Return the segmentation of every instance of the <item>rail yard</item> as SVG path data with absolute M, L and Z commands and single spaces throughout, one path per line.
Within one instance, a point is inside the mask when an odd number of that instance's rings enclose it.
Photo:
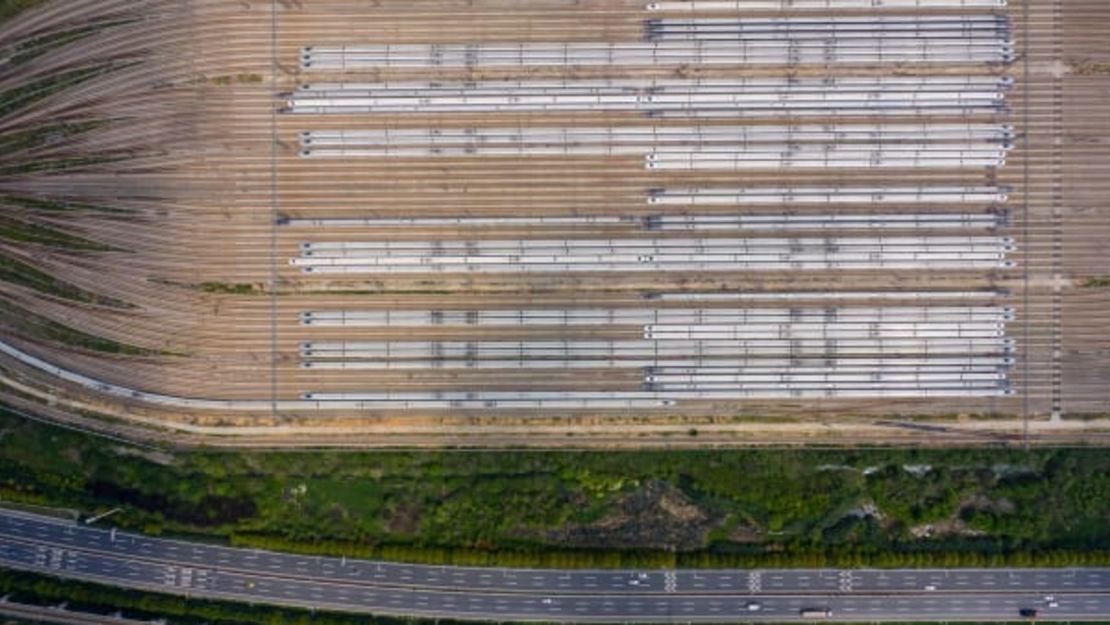
M 6 208 L 0 247 L 0 398 L 19 410 L 127 434 L 159 432 L 235 444 L 654 444 L 774 442 L 1098 442 L 1110 432 L 1110 338 L 1106 337 L 1110 266 L 1101 250 L 1110 234 L 1110 138 L 1105 99 L 1110 90 L 1110 6 L 1100 0 L 410 0 L 354 1 L 72 0 L 44 3 L 2 24 L 0 200 Z

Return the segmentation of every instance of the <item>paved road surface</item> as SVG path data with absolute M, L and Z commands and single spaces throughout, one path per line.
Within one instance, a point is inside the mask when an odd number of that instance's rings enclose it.
M 801 608 L 831 608 L 833 620 L 906 620 L 1015 619 L 1020 608 L 1038 608 L 1041 619 L 1086 620 L 1110 619 L 1110 569 L 793 570 L 570 571 L 422 566 L 306 556 L 212 546 L 109 531 L 23 513 L 0 511 L 0 565 L 126 586 L 209 597 L 384 614 L 498 620 L 591 621 L 735 621 L 739 617 L 766 620 L 798 619 Z M 1045 595 L 1056 595 L 1059 607 L 1046 607 Z M 748 611 L 749 602 L 758 602 L 759 611 Z

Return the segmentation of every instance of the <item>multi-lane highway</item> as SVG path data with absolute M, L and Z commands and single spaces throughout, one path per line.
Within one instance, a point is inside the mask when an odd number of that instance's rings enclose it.
M 128 587 L 205 597 L 367 613 L 488 620 L 601 621 L 734 621 L 738 619 L 781 620 L 801 619 L 802 609 L 828 609 L 832 620 L 893 621 L 1015 619 L 1021 609 L 1036 609 L 1041 619 L 1094 620 L 1110 618 L 1110 569 L 798 570 L 557 570 L 441 567 L 306 556 L 230 548 L 142 536 L 5 510 L 0 513 L 0 565 Z

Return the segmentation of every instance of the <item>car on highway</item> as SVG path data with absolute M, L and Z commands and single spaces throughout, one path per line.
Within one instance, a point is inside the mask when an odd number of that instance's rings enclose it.
M 750 601 L 745 606 L 747 611 L 752 612 L 761 610 L 761 603 L 754 601 Z
M 1019 610 L 1019 615 L 1024 618 L 1032 619 L 1037 617 L 1038 613 L 1036 609 L 1030 608 L 1023 608 Z

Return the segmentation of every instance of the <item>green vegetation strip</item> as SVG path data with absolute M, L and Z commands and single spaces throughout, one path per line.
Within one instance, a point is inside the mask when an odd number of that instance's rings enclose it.
M 7 20 L 19 13 L 40 4 L 44 0 L 0 0 L 0 22 Z
M 22 335 L 28 338 L 47 341 L 74 348 L 84 349 L 109 354 L 128 356 L 160 356 L 166 353 L 125 344 L 86 333 L 35 314 L 8 302 L 0 301 L 0 326 L 9 332 Z
M 0 281 L 4 281 L 33 289 L 44 294 L 77 302 L 118 307 L 128 307 L 126 303 L 116 299 L 101 296 L 60 280 L 19 260 L 0 253 Z
M 0 116 L 4 116 L 9 114 L 56 93 L 114 69 L 111 65 L 100 65 L 51 75 L 23 86 L 0 93 Z
M 37 36 L 32 39 L 19 43 L 11 53 L 7 60 L 9 69 L 27 62 L 50 51 L 80 40 L 103 29 L 129 23 L 134 20 L 109 20 L 97 23 L 93 23 L 74 29 Z
M 158 277 L 149 277 L 148 280 L 153 283 L 180 288 L 200 291 L 205 293 L 216 294 L 251 295 L 258 295 L 266 293 L 264 285 L 255 283 L 232 283 L 212 281 L 197 283 L 186 283 Z
M 259 84 L 263 82 L 263 75 L 252 73 L 241 73 L 236 75 L 224 75 L 214 77 L 208 80 L 211 84 L 225 86 L 233 84 Z
M 29 243 L 64 249 L 86 251 L 112 251 L 116 248 L 37 223 L 30 222 L 4 215 L 0 215 L 0 238 L 19 243 Z
M 248 283 L 203 282 L 192 286 L 206 293 L 231 294 L 259 294 L 263 293 L 263 289 L 259 285 Z
M 1088 278 L 1083 282 L 1082 286 L 1086 288 L 1101 288 L 1110 287 L 1110 276 L 1094 276 Z
M 749 450 L 606 452 L 459 451 L 425 452 L 182 452 L 172 457 L 108 445 L 86 435 L 45 426 L 7 412 L 0 415 L 5 450 L 0 458 L 0 498 L 28 503 L 94 510 L 123 507 L 113 521 L 127 528 L 299 552 L 376 557 L 419 562 L 575 567 L 652 566 L 913 566 L 1110 564 L 1110 455 L 1101 449 L 1013 450 Z
M 99 154 L 94 156 L 35 161 L 0 167 L 0 176 L 12 176 L 42 172 L 54 172 L 71 169 L 82 168 L 94 165 L 99 165 L 123 161 L 134 157 L 132 153 L 123 152 L 110 154 Z
M 50 124 L 31 129 L 4 133 L 0 135 L 0 154 L 9 155 L 14 152 L 38 148 L 80 135 L 102 125 L 104 122 L 92 121 L 85 121 L 81 122 L 66 122 Z
M 8 195 L 0 195 L 0 202 L 31 209 L 53 213 L 77 211 L 99 212 L 123 214 L 132 214 L 137 212 L 131 209 L 118 208 L 64 200 L 48 199 Z
M 0 624 L 5 625 L 47 625 L 47 621 L 34 621 L 10 618 L 6 618 L 0 614 Z

